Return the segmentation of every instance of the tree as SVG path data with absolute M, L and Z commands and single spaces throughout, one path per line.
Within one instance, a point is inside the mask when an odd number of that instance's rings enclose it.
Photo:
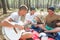
M 32 7 L 31 6 L 30 4 L 32 4 L 30 2 L 32 1 L 28 0 L 28 8 Z
M 50 0 L 50 6 L 52 6 L 52 1 L 54 0 Z
M 24 4 L 26 4 L 26 0 L 24 0 Z
M 28 8 L 28 0 L 26 0 L 26 5 Z
M 0 8 L 2 8 L 1 1 L 0 2 Z
M 22 0 L 18 0 L 18 9 L 20 6 L 20 1 Z
M 15 10 L 15 0 L 13 0 L 13 7 Z
M 38 0 L 37 1 L 37 10 L 38 8 Z
M 43 9 L 44 7 L 44 0 L 43 1 Z
M 5 0 L 1 0 L 3 9 L 3 14 L 6 14 L 7 12 L 6 7 Z
M 49 6 L 49 0 L 48 0 L 47 5 L 47 9 Z
M 0 1 L 0 8 L 2 8 L 1 0 Z
M 60 1 L 60 0 L 57 0 L 59 5 Z
M 6 0 L 6 4 L 8 9 L 10 10 L 10 9 L 9 5 L 8 0 Z
M 54 6 L 56 9 L 56 0 L 54 0 Z

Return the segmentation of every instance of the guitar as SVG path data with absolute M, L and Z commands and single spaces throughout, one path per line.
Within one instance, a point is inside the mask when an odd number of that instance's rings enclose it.
M 12 28 L 6 27 L 3 26 L 2 28 L 2 32 L 6 40 L 19 40 L 19 39 L 21 36 L 22 32 L 25 32 L 25 30 L 19 30 L 18 28 L 10 27 Z M 18 22 L 18 26 L 20 23 L 20 25 L 24 25 L 23 24 L 21 21 L 19 24 Z M 10 23 L 14 25 L 16 23 L 12 22 Z

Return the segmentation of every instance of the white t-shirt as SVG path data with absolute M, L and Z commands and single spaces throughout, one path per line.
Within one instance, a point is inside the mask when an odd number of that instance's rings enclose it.
M 9 17 L 10 18 L 15 22 L 17 23 L 21 21 L 21 16 L 18 15 L 18 12 L 16 12 L 12 13 Z
M 30 15 L 30 13 L 27 13 L 25 17 L 25 21 L 28 20 L 32 22 L 32 20 L 33 20 L 36 15 L 37 17 L 36 12 L 34 15 Z
M 4 27 L 4 31 L 7 37 L 11 40 L 18 40 L 21 36 L 22 32 L 25 32 L 25 30 L 20 30 L 16 28 L 17 33 L 18 31 L 17 35 L 13 28 Z M 15 12 L 11 14 L 8 18 L 10 18 L 14 21 L 10 23 L 12 24 L 12 25 L 16 23 L 19 25 L 24 25 L 20 19 L 21 19 L 21 16 L 18 15 L 18 12 Z M 8 40 L 8 39 L 7 38 L 7 40 Z

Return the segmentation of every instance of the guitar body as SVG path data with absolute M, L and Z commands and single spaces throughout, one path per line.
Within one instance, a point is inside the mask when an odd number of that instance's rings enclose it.
M 16 29 L 16 30 L 18 33 L 15 32 L 13 28 L 10 28 L 4 27 L 3 26 L 2 31 L 3 34 L 6 39 L 7 40 L 19 40 L 20 36 L 21 38 L 22 32 L 25 32 L 25 30 L 20 30 Z
M 12 28 L 8 27 L 4 27 L 3 25 L 2 30 L 2 32 L 6 40 L 19 40 L 19 39 L 21 36 L 22 32 L 25 32 L 25 30 L 20 30 L 17 28 L 10 27 Z M 21 23 L 18 24 L 23 25 L 22 21 Z M 12 22 L 13 25 L 16 23 Z M 17 30 L 17 34 L 16 32 Z

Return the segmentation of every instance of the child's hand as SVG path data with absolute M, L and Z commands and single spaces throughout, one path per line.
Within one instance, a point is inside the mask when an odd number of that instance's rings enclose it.
M 60 22 L 55 24 L 59 26 L 60 24 Z

